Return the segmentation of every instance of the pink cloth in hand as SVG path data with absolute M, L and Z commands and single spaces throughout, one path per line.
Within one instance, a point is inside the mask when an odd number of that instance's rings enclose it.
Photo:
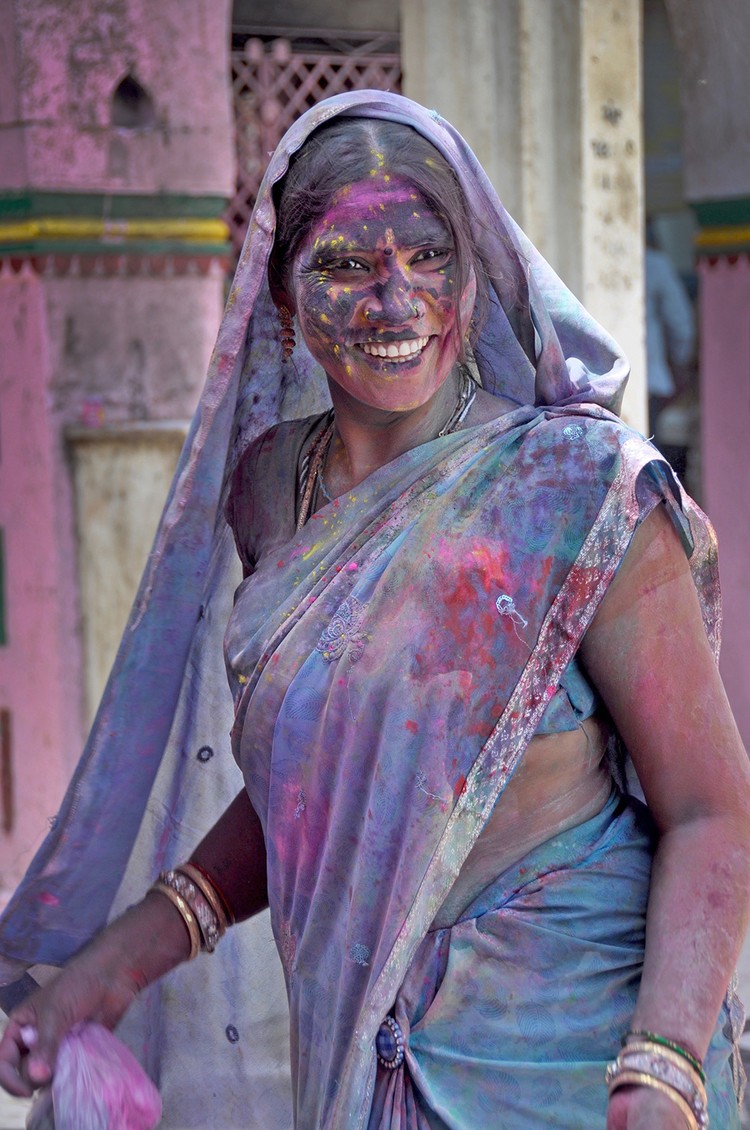
M 157 1089 L 130 1051 L 107 1029 L 97 1023 L 85 1023 L 73 1029 L 61 1044 L 51 1088 L 54 1108 L 55 1130 L 154 1130 L 161 1117 L 162 1105 Z

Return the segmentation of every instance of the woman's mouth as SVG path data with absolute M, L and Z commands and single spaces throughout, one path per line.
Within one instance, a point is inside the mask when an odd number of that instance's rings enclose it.
M 429 337 L 421 337 L 415 339 L 384 343 L 378 342 L 365 342 L 360 344 L 360 348 L 368 355 L 393 362 L 399 363 L 411 360 L 420 354 L 429 342 Z

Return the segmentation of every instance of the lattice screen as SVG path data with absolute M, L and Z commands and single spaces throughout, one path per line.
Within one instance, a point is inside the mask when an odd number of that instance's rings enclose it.
M 242 50 L 232 53 L 232 86 L 235 116 L 238 165 L 237 191 L 225 215 L 236 250 L 241 248 L 246 228 L 269 155 L 291 123 L 307 109 L 323 98 L 345 91 L 368 88 L 400 91 L 401 67 L 399 54 L 367 51 L 377 43 L 348 45 L 350 53 L 345 54 L 338 50 L 298 49 L 290 40 L 279 38 L 268 44 L 257 38 L 250 38 Z

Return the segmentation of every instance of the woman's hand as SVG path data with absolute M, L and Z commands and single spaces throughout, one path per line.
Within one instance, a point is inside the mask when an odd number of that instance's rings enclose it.
M 152 891 L 144 900 L 111 925 L 65 967 L 53 981 L 30 997 L 12 1012 L 0 1044 L 0 1085 L 12 1095 L 29 1097 L 34 1089 L 51 1081 L 61 1040 L 72 1028 L 83 1021 L 95 1021 L 111 1029 L 116 1025 L 140 991 L 148 984 L 187 958 L 190 946 L 188 933 L 179 913 L 169 900 Z
M 687 1122 L 677 1105 L 667 1096 L 648 1086 L 627 1086 L 616 1090 L 609 1101 L 606 1130 L 686 1130 Z

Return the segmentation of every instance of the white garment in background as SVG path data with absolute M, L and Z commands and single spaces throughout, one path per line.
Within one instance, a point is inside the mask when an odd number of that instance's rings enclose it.
M 667 254 L 657 249 L 646 247 L 646 318 L 647 340 L 647 379 L 649 395 L 668 397 L 675 393 L 676 387 L 670 364 L 685 365 L 692 360 L 695 347 L 695 320 L 691 302 L 681 278 Z

